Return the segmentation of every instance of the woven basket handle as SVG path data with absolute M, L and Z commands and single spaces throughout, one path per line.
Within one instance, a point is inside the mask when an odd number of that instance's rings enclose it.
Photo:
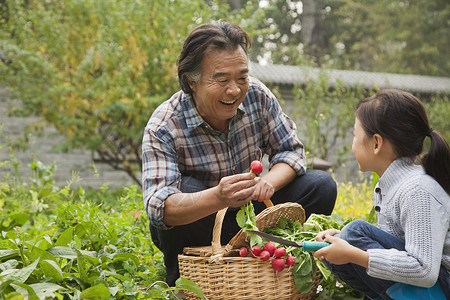
M 270 207 L 274 206 L 271 200 L 269 199 L 265 200 L 264 199 L 264 204 L 265 202 L 266 207 Z
M 224 249 L 222 248 L 221 241 L 221 233 L 224 217 L 228 208 L 229 207 L 225 207 L 224 209 L 218 211 L 216 215 L 215 221 L 213 229 L 212 248 L 212 256 L 220 254 L 224 252 Z M 267 207 L 271 207 L 274 206 L 271 200 L 269 198 L 268 200 L 264 200 L 264 202 Z
M 225 207 L 224 209 L 218 211 L 216 215 L 215 222 L 213 229 L 212 250 L 212 256 L 223 253 L 220 237 L 221 239 L 221 231 L 224 217 L 228 208 L 229 207 Z

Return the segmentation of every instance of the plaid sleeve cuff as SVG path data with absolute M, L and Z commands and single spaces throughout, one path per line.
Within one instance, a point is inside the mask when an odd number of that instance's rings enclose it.
M 166 186 L 153 194 L 149 199 L 147 203 L 146 211 L 151 225 L 163 229 L 168 229 L 172 228 L 165 225 L 163 221 L 164 213 L 165 201 L 170 195 L 175 194 L 181 192 L 177 188 Z
M 306 170 L 306 163 L 305 156 L 298 153 L 299 152 L 286 151 L 275 154 L 270 163 L 270 168 L 272 168 L 274 164 L 281 163 L 285 163 L 292 167 L 296 172 L 298 176 L 303 174 Z

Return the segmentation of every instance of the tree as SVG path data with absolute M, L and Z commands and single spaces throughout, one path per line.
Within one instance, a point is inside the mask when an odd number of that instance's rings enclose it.
M 450 14 L 450 2 L 443 0 L 419 0 L 415 1 L 393 0 L 372 1 L 368 0 L 305 0 L 301 1 L 287 0 L 268 0 L 263 12 L 265 16 L 255 37 L 254 60 L 295 65 L 302 64 L 326 66 L 330 68 L 442 76 L 449 76 L 450 72 L 448 21 Z
M 34 0 L 8 2 L 2 20 L 0 50 L 0 78 L 10 89 L 13 97 L 22 101 L 23 105 L 14 112 L 21 115 L 32 114 L 41 115 L 46 122 L 55 126 L 57 130 L 66 136 L 66 143 L 60 146 L 65 150 L 83 148 L 95 151 L 99 157 L 117 169 L 125 171 L 139 184 L 138 172 L 140 168 L 142 132 L 148 119 L 155 108 L 177 89 L 176 68 L 176 58 L 185 37 L 200 18 L 208 15 L 209 8 L 201 1 L 182 0 L 177 2 L 162 0 L 125 1 L 53 0 L 42 1 Z
M 302 43 L 304 44 L 306 49 L 306 53 L 312 57 L 319 58 L 321 53 L 320 49 L 324 49 L 324 36 L 323 19 L 322 7 L 323 5 L 321 0 L 302 0 L 303 10 L 301 16 L 301 23 L 302 27 L 300 31 L 301 39 Z
M 363 69 L 372 71 L 444 76 L 450 76 L 448 21 L 450 14 L 450 4 L 446 1 L 440 0 L 394 1 L 388 0 L 372 1 L 366 0 L 362 1 L 346 0 L 333 13 L 337 22 L 337 28 L 330 24 L 327 29 L 335 29 L 330 40 L 330 54 L 338 67 Z
M 288 0 L 268 0 L 266 6 L 259 10 L 263 14 L 262 21 L 259 25 L 253 37 L 253 55 L 252 59 L 255 61 L 266 61 L 270 63 L 287 64 L 295 65 L 299 62 L 298 58 L 301 44 L 299 31 L 301 27 L 300 15 L 302 10 L 301 2 Z
M 177 77 L 176 60 L 187 35 L 198 24 L 227 15 L 230 21 L 245 20 L 242 26 L 249 30 L 257 23 L 255 15 L 250 16 L 253 6 L 227 14 L 229 7 L 214 0 L 179 0 L 175 1 L 159 0 L 104 0 L 100 1 L 82 0 L 19 0 L 6 2 L 1 0 L 0 57 L 0 80 L 10 89 L 12 98 L 21 99 L 22 105 L 13 111 L 16 115 L 39 115 L 66 137 L 62 150 L 87 149 L 96 153 L 98 157 L 116 169 L 125 171 L 140 186 L 139 171 L 141 167 L 141 146 L 143 130 L 154 109 L 179 89 Z M 242 12 L 249 16 L 240 18 Z

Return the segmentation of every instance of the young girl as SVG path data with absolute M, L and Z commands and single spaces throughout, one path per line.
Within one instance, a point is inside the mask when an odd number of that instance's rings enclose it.
M 315 240 L 331 242 L 331 245 L 315 252 L 315 257 L 324 261 L 325 265 L 337 276 L 355 289 L 365 293 L 370 299 L 445 299 L 450 297 L 450 147 L 441 135 L 430 127 L 427 115 L 423 106 L 417 98 L 406 92 L 395 90 L 382 90 L 374 95 L 363 100 L 357 105 L 352 149 L 361 171 L 372 171 L 380 175 L 373 198 L 378 220 L 378 227 L 360 220 L 352 221 L 340 231 L 333 229 L 320 232 Z M 427 136 L 431 139 L 430 151 L 420 159 L 420 165 L 414 165 L 422 152 L 424 140 Z

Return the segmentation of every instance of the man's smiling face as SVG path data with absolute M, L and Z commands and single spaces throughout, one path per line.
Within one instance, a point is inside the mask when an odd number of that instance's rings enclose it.
M 228 121 L 235 115 L 239 105 L 242 103 L 249 89 L 248 64 L 248 59 L 243 49 L 239 47 L 235 50 L 209 50 L 206 52 L 202 62 L 202 70 L 199 82 L 191 82 L 190 85 L 193 91 L 193 97 L 199 114 L 214 128 L 218 130 L 222 130 L 228 125 Z

